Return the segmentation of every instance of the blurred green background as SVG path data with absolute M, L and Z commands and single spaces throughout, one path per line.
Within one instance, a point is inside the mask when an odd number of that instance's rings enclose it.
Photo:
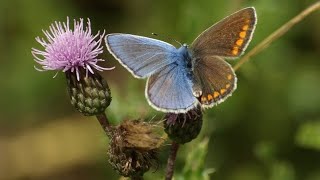
M 33 39 L 37 36 L 43 37 L 41 29 L 46 29 L 54 20 L 65 21 L 68 15 L 70 19 L 91 18 L 93 32 L 105 29 L 107 33 L 120 32 L 150 36 L 154 32 L 189 44 L 203 30 L 222 18 L 243 7 L 255 6 L 258 16 L 258 24 L 252 41 L 248 48 L 247 52 L 272 32 L 315 1 L 311 0 L 182 0 L 171 1 L 161 0 L 93 0 L 89 1 L 81 0 L 0 0 L 0 114 L 0 180 L 78 179 L 106 179 L 111 180 L 120 178 L 107 163 L 107 139 L 95 118 L 81 116 L 71 107 L 66 89 L 66 82 L 63 72 L 53 79 L 55 72 L 37 72 L 33 67 L 35 63 L 30 51 L 32 47 L 44 49 Z M 178 156 L 176 172 L 177 179 L 197 179 L 189 176 L 185 169 L 194 166 L 198 157 L 205 162 L 200 174 L 208 172 L 214 168 L 214 173 L 210 173 L 210 179 L 223 180 L 320 180 L 320 50 L 320 12 L 317 11 L 297 25 L 281 38 L 240 68 L 237 72 L 238 78 L 238 88 L 230 99 L 218 106 L 206 111 L 202 132 L 198 139 L 182 147 Z M 109 55 L 105 48 L 103 56 L 107 61 L 103 67 L 117 66 L 115 70 L 102 73 L 108 82 L 114 98 L 107 112 L 115 125 L 124 119 L 145 118 L 149 120 L 155 116 L 159 119 L 164 115 L 151 109 L 144 98 L 145 81 L 135 79 Z M 165 165 L 169 145 L 162 148 L 160 167 L 156 172 L 148 172 L 145 179 L 163 179 Z M 209 143 L 201 153 L 197 154 L 200 143 L 205 137 L 209 137 Z M 189 152 L 196 152 L 192 157 Z M 162 38 L 165 42 L 170 40 Z

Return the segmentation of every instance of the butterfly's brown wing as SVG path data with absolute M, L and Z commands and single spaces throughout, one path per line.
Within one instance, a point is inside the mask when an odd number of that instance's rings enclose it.
M 210 107 L 223 101 L 232 94 L 232 93 L 236 88 L 236 84 L 237 78 L 231 66 L 220 57 L 234 58 L 238 57 L 243 53 L 251 39 L 256 23 L 256 13 L 254 7 L 250 7 L 241 10 L 225 18 L 212 26 L 199 35 L 191 45 L 191 50 L 193 69 L 196 84 L 192 87 L 201 87 L 199 88 L 193 88 L 193 93 L 197 95 L 201 94 L 198 98 L 203 107 Z M 198 89 L 202 89 L 200 94 Z
M 194 56 L 201 58 L 207 56 L 219 56 L 232 58 L 240 56 L 243 53 L 250 41 L 255 28 L 256 22 L 257 21 L 255 9 L 252 7 L 248 7 L 250 8 L 245 8 L 223 19 L 207 29 L 197 37 L 194 41 L 191 46 L 192 51 Z
M 223 101 L 232 94 L 232 93 L 236 88 L 236 83 L 237 79 L 235 74 L 232 68 L 229 64 L 219 57 L 215 56 L 208 56 L 198 60 L 194 67 L 194 76 L 197 82 L 202 88 L 202 94 L 198 98 L 203 107 L 211 107 Z

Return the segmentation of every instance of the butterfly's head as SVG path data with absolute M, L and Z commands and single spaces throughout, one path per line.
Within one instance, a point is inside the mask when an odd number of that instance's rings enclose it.
M 188 50 L 189 46 L 185 43 L 183 44 L 182 44 L 178 50 L 181 52 L 183 53 L 181 54 L 184 54 L 188 52 Z

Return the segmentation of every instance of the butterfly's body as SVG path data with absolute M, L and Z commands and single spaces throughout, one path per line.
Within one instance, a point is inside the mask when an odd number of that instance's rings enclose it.
M 179 66 L 183 69 L 185 69 L 187 79 L 188 78 L 191 82 L 192 80 L 192 58 L 190 53 L 186 44 L 185 44 L 178 48 L 177 51 L 177 58 L 175 62 L 174 63 L 178 66 Z
M 177 51 L 172 53 L 172 57 L 171 58 L 176 60 L 173 63 L 186 69 L 191 70 L 192 66 L 191 61 L 191 56 L 187 47 L 187 45 L 184 45 L 179 48 L 175 50 Z
M 196 65 L 197 58 L 192 56 L 192 53 L 187 44 L 184 44 L 179 48 L 177 50 L 178 57 L 174 63 L 182 69 L 184 69 L 184 73 L 190 84 L 190 85 L 192 88 L 193 95 L 197 98 L 201 96 L 202 95 L 201 86 L 194 74 L 194 68 Z
M 232 58 L 238 57 L 243 53 L 251 39 L 256 23 L 256 17 L 254 8 L 246 8 L 233 14 L 212 26 L 199 35 L 190 47 L 185 44 L 177 48 L 165 42 L 141 36 L 126 34 L 110 34 L 106 36 L 106 44 L 108 49 L 115 58 L 137 78 L 148 78 L 146 89 L 146 97 L 150 105 L 158 110 L 166 112 L 183 113 L 195 107 L 200 104 L 204 108 L 211 107 L 223 101 L 232 94 L 236 87 L 237 78 L 231 66 L 221 58 L 223 57 Z

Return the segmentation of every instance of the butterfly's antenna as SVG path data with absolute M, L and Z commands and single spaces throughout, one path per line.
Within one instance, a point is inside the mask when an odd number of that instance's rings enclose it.
M 178 41 L 172 38 L 167 37 L 165 37 L 171 41 L 173 41 L 177 43 L 181 46 L 183 46 L 182 43 L 181 43 Z M 164 37 L 162 36 L 161 36 L 156 33 L 152 33 L 152 35 L 157 36 Z

